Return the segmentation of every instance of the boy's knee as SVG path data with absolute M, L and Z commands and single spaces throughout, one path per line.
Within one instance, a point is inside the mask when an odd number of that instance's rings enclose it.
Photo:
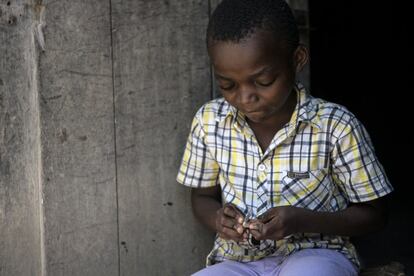
M 191 275 L 193 276 L 234 276 L 251 275 L 251 274 L 247 267 L 242 263 L 231 261 L 227 261 L 207 267 L 199 271 L 194 274 Z
M 304 276 L 357 276 L 358 274 L 356 270 L 351 266 L 344 265 L 340 263 L 325 257 L 315 256 L 304 256 L 286 263 L 287 264 L 283 265 L 280 271 L 279 276 L 295 276 L 299 275 Z

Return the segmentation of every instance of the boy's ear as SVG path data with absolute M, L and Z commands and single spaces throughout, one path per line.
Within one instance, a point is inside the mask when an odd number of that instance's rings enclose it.
M 296 49 L 294 53 L 295 67 L 296 74 L 297 73 L 301 72 L 303 68 L 306 64 L 307 63 L 309 58 L 309 54 L 308 50 L 304 45 L 300 44 Z

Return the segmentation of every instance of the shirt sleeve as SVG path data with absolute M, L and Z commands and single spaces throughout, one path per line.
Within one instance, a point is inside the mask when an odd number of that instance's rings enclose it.
M 193 120 L 190 133 L 187 141 L 179 171 L 176 179 L 180 183 L 186 186 L 194 188 L 204 188 L 216 186 L 219 172 L 219 167 L 217 162 L 211 155 L 205 143 L 205 134 L 196 115 Z
M 343 130 L 335 145 L 332 153 L 333 165 L 332 172 L 334 181 L 338 184 L 350 202 L 363 202 L 373 200 L 383 196 L 393 191 L 393 187 L 388 180 L 383 168 L 376 156 L 373 145 L 365 128 L 354 116 Z

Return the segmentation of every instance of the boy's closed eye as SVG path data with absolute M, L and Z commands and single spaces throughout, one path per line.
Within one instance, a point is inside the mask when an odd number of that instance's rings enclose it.
M 232 81 L 223 80 L 219 80 L 218 82 L 219 84 L 219 88 L 223 90 L 230 90 L 234 88 L 235 87 L 235 83 Z
M 259 87 L 268 87 L 272 85 L 276 80 L 277 79 L 277 75 L 263 75 L 253 80 L 254 85 L 258 86 Z M 215 77 L 217 78 L 219 85 L 220 89 L 225 90 L 230 90 L 234 88 L 236 86 L 235 82 L 229 79 L 218 76 Z
M 255 84 L 259 86 L 266 87 L 271 86 L 275 81 L 277 77 L 278 76 L 269 76 L 265 77 L 262 77 L 255 80 Z

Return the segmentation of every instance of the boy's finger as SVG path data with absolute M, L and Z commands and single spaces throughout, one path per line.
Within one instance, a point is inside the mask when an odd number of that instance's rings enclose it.
M 253 222 L 251 223 L 250 223 L 248 228 L 251 230 L 254 230 L 261 233 L 263 230 L 263 223 L 259 222 Z
M 231 239 L 237 241 L 241 241 L 243 240 L 243 236 L 241 235 L 233 229 L 225 227 L 223 227 L 222 232 L 223 233 Z
M 264 239 L 261 237 L 263 236 L 262 233 L 256 230 L 250 230 L 250 232 L 256 240 L 260 240 Z
M 236 208 L 231 205 L 226 205 L 224 208 L 223 213 L 228 216 L 234 218 L 236 218 L 238 214 L 237 213 L 235 209 Z
M 235 225 L 236 224 L 234 220 L 233 219 L 225 218 L 227 217 L 222 217 L 220 221 L 221 225 L 228 228 L 233 228 Z
M 221 222 L 222 226 L 235 230 L 240 234 L 242 234 L 244 232 L 244 228 L 234 219 L 230 219 L 222 218 Z
M 264 223 L 268 222 L 272 217 L 271 216 L 269 212 L 265 212 L 265 213 L 258 217 L 259 220 Z

